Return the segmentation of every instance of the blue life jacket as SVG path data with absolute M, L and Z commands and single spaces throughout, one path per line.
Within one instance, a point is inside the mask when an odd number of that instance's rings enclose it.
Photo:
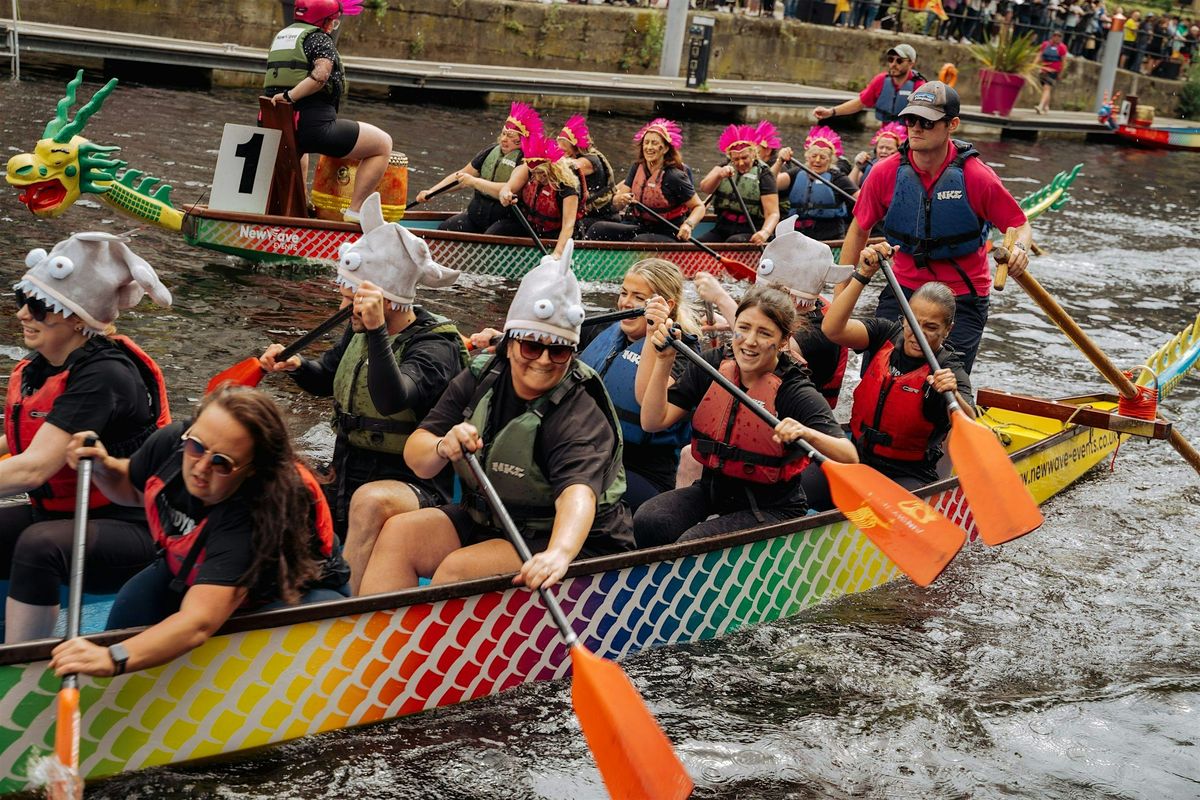
M 883 122 L 898 121 L 900 113 L 908 103 L 908 97 L 916 87 L 916 73 L 910 71 L 909 79 L 897 89 L 890 76 L 885 76 L 881 93 L 874 106 L 876 120 Z
M 970 207 L 965 186 L 964 165 L 968 158 L 978 156 L 978 152 L 967 142 L 951 140 L 957 154 L 928 194 L 909 160 L 907 142 L 899 148 L 900 160 L 891 202 L 883 222 L 886 241 L 912 257 L 917 267 L 927 269 L 931 260 L 949 261 L 976 252 L 985 245 L 987 225 Z
M 860 188 L 865 185 L 868 176 L 875 165 L 880 160 L 872 155 L 862 169 L 859 184 Z
M 834 192 L 832 188 L 823 182 L 812 179 L 802 168 L 792 178 L 793 183 L 789 195 L 790 209 L 787 216 L 797 216 L 803 219 L 837 219 L 849 217 L 849 213 L 845 203 Z M 832 172 L 826 171 L 820 176 L 827 180 L 832 180 Z
M 658 445 L 680 448 L 690 440 L 691 434 L 690 420 L 685 419 L 660 432 L 648 433 L 640 426 L 640 407 L 634 392 L 636 373 L 645 338 L 630 343 L 618 322 L 603 330 L 580 354 L 580 359 L 600 375 L 616 410 L 626 445 Z

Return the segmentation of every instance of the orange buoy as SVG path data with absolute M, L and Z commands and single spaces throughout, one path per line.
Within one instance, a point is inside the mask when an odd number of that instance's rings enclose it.
M 953 63 L 945 63 L 940 69 L 938 75 L 938 80 L 951 87 L 955 87 L 958 76 L 958 71 L 956 67 Z
M 358 160 L 334 158 L 322 155 L 319 159 L 311 193 L 312 203 L 316 207 L 318 218 L 340 221 L 351 199 L 358 164 Z M 407 199 L 407 156 L 399 151 L 390 154 L 388 166 L 377 187 L 381 195 L 383 215 L 391 223 L 403 217 Z

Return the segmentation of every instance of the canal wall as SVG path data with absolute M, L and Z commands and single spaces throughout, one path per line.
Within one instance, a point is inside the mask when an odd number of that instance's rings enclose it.
M 536 3 L 525 0 L 381 0 L 379 5 L 343 22 L 338 49 L 345 55 L 636 74 L 657 72 L 666 11 L 641 8 Z M 979 102 L 978 70 L 964 45 L 937 41 L 929 37 L 876 33 L 717 13 L 709 77 L 718 79 L 771 80 L 842 89 L 860 89 L 881 67 L 883 53 L 890 44 L 903 39 L 918 50 L 918 68 L 932 79 L 943 63 L 954 63 L 959 69 L 958 89 L 965 103 Z M 39 0 L 22 8 L 26 20 L 111 30 L 115 40 L 124 32 L 266 47 L 284 17 L 278 0 L 91 0 Z M 1099 67 L 1093 62 L 1073 58 L 1054 92 L 1053 107 L 1084 111 L 1093 109 Z M 1164 115 L 1175 107 L 1182 82 L 1148 78 L 1120 70 L 1115 88 L 1157 108 Z M 1028 87 L 1018 103 L 1032 106 L 1037 100 L 1036 90 Z

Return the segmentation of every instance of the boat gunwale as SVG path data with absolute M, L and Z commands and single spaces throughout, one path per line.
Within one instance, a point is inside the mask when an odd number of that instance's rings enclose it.
M 417 587 L 379 594 L 355 597 L 234 616 L 215 633 L 214 637 L 259 630 L 266 630 L 309 622 L 319 622 L 351 615 L 396 610 L 416 605 L 465 598 L 489 592 L 513 589 L 513 573 L 441 585 Z M 718 551 L 734 546 L 750 544 L 843 521 L 845 517 L 837 508 L 816 514 L 739 530 L 687 542 L 663 545 L 573 561 L 563 579 L 653 564 L 678 558 Z M 49 659 L 51 651 L 63 639 L 53 638 L 0 646 L 0 666 L 27 664 Z M 1010 454 L 1013 463 L 1093 429 L 1074 424 Z M 124 640 L 144 630 L 149 626 L 99 632 L 82 637 L 97 644 L 108 645 Z M 918 489 L 914 494 L 925 498 L 957 488 L 959 479 L 952 475 Z

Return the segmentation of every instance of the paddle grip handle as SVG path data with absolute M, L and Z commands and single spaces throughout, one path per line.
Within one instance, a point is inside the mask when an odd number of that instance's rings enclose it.
M 285 361 L 300 352 L 318 339 L 349 318 L 353 311 L 353 304 L 349 303 L 344 307 L 340 308 L 335 314 L 282 350 L 276 357 L 276 361 Z
M 1008 275 L 1008 251 L 1002 246 L 998 246 L 994 251 L 993 255 L 997 264 L 997 270 L 994 278 L 993 287 L 995 291 L 1003 291 L 1007 281 Z
M 592 316 L 584 319 L 581 324 L 585 327 L 605 324 L 643 316 L 645 313 L 645 307 L 637 307 L 639 308 L 628 309 L 604 313 Z
M 533 558 L 530 550 L 474 453 L 466 453 L 464 457 L 472 474 L 477 482 L 494 514 L 500 521 L 508 538 L 515 548 L 523 563 Z M 568 647 L 572 647 L 577 643 L 578 639 L 554 595 L 546 587 L 539 587 L 538 591 L 553 620 L 563 636 Z
M 459 184 L 459 180 L 454 180 L 448 184 L 433 191 L 427 194 L 424 201 L 414 199 L 414 200 L 406 205 L 406 208 L 411 208 L 423 202 L 425 202 L 441 194 L 449 191 L 457 187 Z
M 809 176 L 824 184 L 830 188 L 853 206 L 856 202 L 855 198 L 844 190 L 812 170 L 805 164 L 791 157 L 790 162 L 806 172 Z
M 908 324 L 919 344 L 923 354 L 932 372 L 936 372 L 941 366 L 932 350 L 927 338 L 915 316 L 910 304 L 893 272 L 891 264 L 887 259 L 882 259 L 881 268 L 901 308 L 903 314 Z M 961 410 L 954 392 L 947 391 L 942 393 L 951 412 Z
M 518 205 L 515 203 L 509 207 L 516 216 L 521 222 L 530 237 L 541 252 L 544 257 L 549 252 Z
M 720 373 L 720 371 L 675 336 L 671 336 L 667 344 L 683 355 L 700 368 L 718 384 L 773 430 L 780 424 L 780 420 L 769 412 L 742 390 Z M 828 459 L 804 439 L 798 439 L 789 445 L 797 445 L 804 449 L 810 457 L 819 463 Z

